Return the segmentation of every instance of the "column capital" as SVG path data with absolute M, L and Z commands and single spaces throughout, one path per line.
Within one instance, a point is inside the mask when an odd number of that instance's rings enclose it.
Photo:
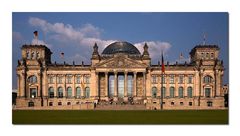
M 128 73 L 128 71 L 124 71 L 124 74 L 127 75 Z
M 119 73 L 116 71 L 114 71 L 114 75 L 117 75 Z
M 134 76 L 135 75 L 139 72 L 133 72 Z

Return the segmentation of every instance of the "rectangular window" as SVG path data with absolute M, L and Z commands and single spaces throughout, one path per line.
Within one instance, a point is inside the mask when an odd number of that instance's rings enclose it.
M 51 75 L 48 79 L 48 83 L 51 84 L 53 84 L 54 80 L 54 77 L 52 76 Z
M 169 77 L 170 79 L 169 83 L 170 81 L 170 84 L 173 84 L 174 82 L 174 75 L 170 75 Z
M 209 88 L 205 88 L 205 97 L 209 98 L 211 94 L 211 89 Z
M 192 102 L 189 102 L 189 106 L 192 106 Z
M 180 102 L 180 105 L 184 105 L 184 103 L 182 102 Z
M 193 77 L 194 76 L 190 75 L 188 77 L 188 83 L 191 84 L 192 84 L 192 81 Z
M 179 75 L 179 84 L 183 84 L 184 82 L 184 75 Z
M 62 77 L 58 77 L 58 83 L 61 84 L 62 82 Z
M 85 83 L 89 84 L 90 82 L 90 77 L 89 76 L 85 76 Z
M 208 107 L 212 107 L 212 105 L 213 105 L 211 101 L 208 101 L 207 104 Z
M 153 76 L 152 77 L 152 83 L 155 84 L 157 83 L 157 76 L 155 75 Z
M 78 76 L 80 75 L 76 76 L 76 83 L 79 84 L 80 84 L 80 76 Z
M 37 92 L 36 88 L 31 88 L 30 91 L 30 97 L 32 98 L 36 98 L 37 96 Z
M 67 82 L 68 84 L 73 83 L 71 81 L 72 77 L 73 76 L 69 75 L 67 77 Z

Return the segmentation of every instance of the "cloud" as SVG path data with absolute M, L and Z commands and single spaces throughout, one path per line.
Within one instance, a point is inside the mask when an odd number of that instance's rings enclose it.
M 136 43 L 134 44 L 142 54 L 143 50 L 143 46 L 145 45 L 146 42 L 149 48 L 148 49 L 148 50 L 150 54 L 150 57 L 155 60 L 160 58 L 161 54 L 162 51 L 165 55 L 166 56 L 168 55 L 169 49 L 170 49 L 172 45 L 171 44 L 167 42 L 155 41 L 143 41 L 145 42 Z
M 99 28 L 94 26 L 91 24 L 84 24 L 82 28 L 81 27 L 79 31 L 86 37 L 95 37 L 99 38 L 101 34 L 102 31 L 103 33 L 103 30 Z
M 68 58 L 70 59 L 71 58 L 75 60 L 80 59 L 85 60 L 86 58 L 90 58 L 91 53 L 89 54 L 92 50 L 93 49 L 88 46 L 93 47 L 95 41 L 98 45 L 99 49 L 99 53 L 101 53 L 105 47 L 112 43 L 116 41 L 112 39 L 108 40 L 101 39 L 101 34 L 104 30 L 95 26 L 91 24 L 85 24 L 78 28 L 75 28 L 71 25 L 58 22 L 56 23 L 49 23 L 48 21 L 38 18 L 34 17 L 30 17 L 28 21 L 30 25 L 41 28 L 43 32 L 50 34 L 50 39 L 55 41 L 62 45 L 73 46 L 77 47 L 79 48 L 74 51 L 80 51 L 78 50 L 88 52 L 87 56 L 85 53 L 72 55 L 73 56 Z M 145 43 L 147 43 L 149 47 L 150 56 L 153 60 L 155 59 L 159 59 L 161 55 L 161 51 L 163 51 L 166 55 L 171 47 L 171 44 L 167 42 L 155 41 L 142 41 L 144 42 L 140 42 L 133 44 L 140 50 L 138 51 L 143 52 L 143 47 Z
M 21 33 L 19 32 L 14 32 L 12 33 L 13 41 L 22 41 L 23 39 L 23 37 Z

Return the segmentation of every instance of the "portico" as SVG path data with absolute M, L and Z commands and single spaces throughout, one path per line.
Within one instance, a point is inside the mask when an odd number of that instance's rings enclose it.
M 113 98 L 115 102 L 116 101 L 120 99 L 123 99 L 124 101 L 128 101 L 128 98 L 131 97 L 146 96 L 144 84 L 146 84 L 146 80 L 142 80 L 147 76 L 145 76 L 145 72 L 139 71 L 140 72 L 124 71 L 111 71 L 105 72 L 107 71 L 103 71 L 101 72 L 97 72 L 98 74 L 99 79 L 98 80 L 98 84 L 96 87 L 96 89 L 99 95 L 100 100 L 109 100 L 109 98 Z M 142 79 L 141 82 L 137 82 L 137 79 Z M 137 93 L 137 91 L 141 92 L 143 93 Z M 136 89 L 139 88 L 138 90 Z

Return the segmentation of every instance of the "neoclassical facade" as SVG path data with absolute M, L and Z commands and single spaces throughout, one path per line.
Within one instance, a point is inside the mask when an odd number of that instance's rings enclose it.
M 174 64 L 165 63 L 165 74 L 162 73 L 160 61 L 157 65 L 151 64 L 150 52 L 148 52 L 148 45 L 145 43 L 142 55 L 135 46 L 127 42 L 114 42 L 106 47 L 99 55 L 97 43 L 93 47 L 93 51 L 90 65 L 83 64 L 78 65 L 74 63 L 70 64 L 65 63 L 61 64 L 51 62 L 51 53 L 50 49 L 43 45 L 23 45 L 21 49 L 22 53 L 22 58 L 18 62 L 17 70 L 18 84 L 18 94 L 16 107 L 22 108 L 33 107 L 43 107 L 41 108 L 52 107 L 48 109 L 59 107 L 71 107 L 87 103 L 102 103 L 117 104 L 121 103 L 134 105 L 141 104 L 147 109 L 160 109 L 161 95 L 162 90 L 163 109 L 215 109 L 224 108 L 224 93 L 222 90 L 222 80 L 224 71 L 223 62 L 218 59 L 219 53 L 219 47 L 215 45 L 199 45 L 194 47 L 190 52 L 191 60 L 187 63 L 181 64 L 177 62 Z

